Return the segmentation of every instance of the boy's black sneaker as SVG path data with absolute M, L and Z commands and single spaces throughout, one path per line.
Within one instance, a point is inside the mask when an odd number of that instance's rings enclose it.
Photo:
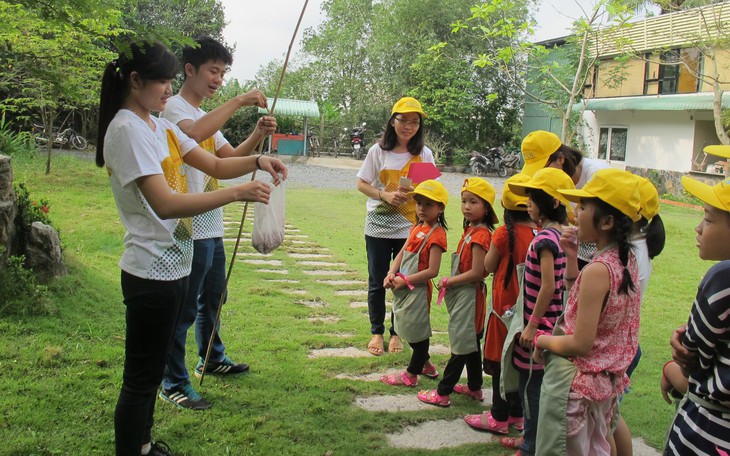
M 161 441 L 151 442 L 151 449 L 147 456 L 174 456 L 170 448 L 165 442 Z
M 159 394 L 161 398 L 174 404 L 181 408 L 192 410 L 205 410 L 210 408 L 211 404 L 200 396 L 194 389 L 189 382 L 179 387 L 173 388 L 169 390 L 162 389 Z
M 209 361 L 209 362 L 206 368 L 206 374 L 227 375 L 237 375 L 247 373 L 250 367 L 245 363 L 237 364 L 225 355 L 223 360 L 219 362 L 215 362 Z M 200 358 L 195 369 L 194 374 L 197 378 L 201 378 L 203 374 L 203 370 L 204 360 Z

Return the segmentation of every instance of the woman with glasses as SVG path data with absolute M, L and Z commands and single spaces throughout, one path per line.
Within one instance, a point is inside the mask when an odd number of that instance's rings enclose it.
M 385 351 L 384 342 L 386 307 L 384 281 L 392 261 L 404 245 L 415 219 L 415 201 L 406 194 L 414 189 L 410 182 L 400 179 L 407 178 L 411 163 L 426 162 L 434 163 L 433 153 L 424 143 L 423 119 L 427 117 L 419 101 L 411 97 L 403 97 L 395 103 L 381 140 L 371 147 L 358 173 L 357 189 L 368 197 L 366 205 L 365 241 L 368 261 L 368 307 L 372 336 L 367 348 L 372 355 L 381 356 Z M 396 354 L 404 349 L 402 341 L 393 328 L 392 313 L 388 351 Z

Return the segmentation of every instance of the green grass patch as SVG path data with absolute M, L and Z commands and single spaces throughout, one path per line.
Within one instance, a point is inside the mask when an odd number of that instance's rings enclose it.
M 215 405 L 207 412 L 188 412 L 158 400 L 154 436 L 169 442 L 177 454 L 312 454 L 422 454 L 416 450 L 396 450 L 389 447 L 384 434 L 430 419 L 453 419 L 483 410 L 479 403 L 457 403 L 452 408 L 388 414 L 366 412 L 352 405 L 359 395 L 416 394 L 413 390 L 396 390 L 381 384 L 334 379 L 339 373 L 364 374 L 407 365 L 409 353 L 379 357 L 310 359 L 307 355 L 314 348 L 355 346 L 364 349 L 370 336 L 366 309 L 350 308 L 350 301 L 363 299 L 335 295 L 336 288 L 316 281 L 335 277 L 309 277 L 282 248 L 274 253 L 298 284 L 270 283 L 264 279 L 282 279 L 282 275 L 256 272 L 254 266 L 237 261 L 231 278 L 229 300 L 223 311 L 222 335 L 232 358 L 252 364 L 250 374 L 236 378 L 208 377 L 200 392 Z M 68 157 L 54 157 L 52 175 L 44 175 L 44 158 L 14 160 L 15 180 L 29 182 L 35 195 L 49 199 L 54 223 L 60 230 L 70 275 L 48 286 L 56 313 L 47 316 L 0 318 L 0 387 L 4 393 L 0 396 L 0 454 L 111 454 L 113 450 L 113 412 L 119 391 L 124 355 L 124 315 L 117 263 L 121 254 L 123 232 L 105 172 L 91 162 Z M 697 259 L 693 229 L 702 214 L 692 209 L 662 206 L 668 241 L 665 251 L 654 262 L 654 273 L 643 305 L 641 343 L 644 356 L 634 376 L 632 391 L 624 399 L 623 412 L 633 432 L 655 447 L 660 446 L 674 410 L 662 401 L 658 386 L 663 362 L 670 357 L 668 342 L 672 329 L 686 321 L 699 279 L 711 264 Z M 308 242 L 332 254 L 332 260 L 347 263 L 346 274 L 335 278 L 367 280 L 363 227 L 366 201 L 359 192 L 293 188 L 287 194 L 287 221 L 309 236 Z M 436 455 L 503 454 L 503 450 L 495 442 L 486 447 L 473 445 L 431 452 Z M 447 209 L 450 251 L 454 250 L 462 232 L 459 205 L 454 201 Z M 446 308 L 433 306 L 433 330 L 447 331 Z M 328 306 L 313 310 L 295 301 L 319 299 Z M 340 316 L 335 323 L 311 323 L 309 316 Z M 241 204 L 227 207 L 226 216 L 239 221 Z M 188 348 L 188 366 L 194 367 L 192 331 Z M 306 297 L 287 294 L 286 289 L 307 289 Z M 436 334 L 433 344 L 449 344 L 446 334 Z M 443 370 L 448 356 L 434 356 L 435 363 Z M 434 388 L 437 381 L 422 379 L 423 388 Z M 253 252 L 250 243 L 243 241 L 241 251 Z M 449 263 L 445 256 L 441 273 L 448 274 Z M 228 237 L 235 237 L 236 228 L 230 227 Z

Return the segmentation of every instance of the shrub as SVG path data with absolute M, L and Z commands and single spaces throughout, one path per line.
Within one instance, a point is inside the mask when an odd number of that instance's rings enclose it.
M 25 256 L 10 256 L 6 259 L 0 259 L 3 263 L 0 276 L 0 317 L 13 315 L 22 316 L 41 315 L 51 313 L 52 307 L 49 293 L 46 287 L 37 283 L 35 276 L 32 271 L 24 268 Z M 4 257 L 2 248 L 0 248 L 0 258 Z
M 0 153 L 14 157 L 27 156 L 32 156 L 38 150 L 29 132 L 16 132 L 11 130 L 5 118 L 5 111 L 0 118 Z

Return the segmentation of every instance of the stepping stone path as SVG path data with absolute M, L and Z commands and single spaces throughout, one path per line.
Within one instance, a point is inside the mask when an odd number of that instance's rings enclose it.
M 253 211 L 249 208 L 236 260 L 247 265 L 248 270 L 255 274 L 261 274 L 264 281 L 271 284 L 296 285 L 301 289 L 277 288 L 283 293 L 292 295 L 292 304 L 311 308 L 313 314 L 303 320 L 311 324 L 314 332 L 340 339 L 350 339 L 362 335 L 332 331 L 345 317 L 336 313 L 316 314 L 323 309 L 367 309 L 367 283 L 362 277 L 363 272 L 352 271 L 345 262 L 337 261 L 327 249 L 319 245 L 294 225 L 286 224 L 284 242 L 276 251 L 265 255 L 257 252 L 251 247 L 250 233 L 253 223 Z M 492 451 L 498 436 L 472 430 L 460 416 L 455 419 L 433 419 L 406 427 L 394 426 L 395 431 L 385 436 L 389 445 L 395 449 L 436 450 L 442 448 L 456 448 L 464 445 L 491 444 L 488 454 L 505 454 L 501 448 Z M 416 398 L 417 390 L 436 388 L 437 380 L 419 377 L 419 388 L 385 388 L 390 394 L 363 396 L 355 398 L 353 405 L 380 418 L 385 413 L 410 412 L 429 413 L 443 409 L 422 403 Z M 320 358 L 377 358 L 367 351 L 365 343 L 357 342 L 347 347 L 329 347 L 310 350 L 307 356 L 313 360 Z M 225 242 L 230 255 L 236 242 L 243 204 L 228 206 L 224 211 Z M 390 368 L 364 374 L 342 373 L 334 377 L 354 385 L 358 382 L 380 382 L 381 375 L 399 373 L 401 369 Z M 661 454 L 638 438 L 633 438 L 634 454 L 638 456 L 653 456 Z M 321 296 L 329 288 L 336 300 L 331 305 L 320 299 L 295 299 L 299 295 Z M 449 356 L 449 346 L 431 341 L 430 354 Z M 454 394 L 452 398 L 452 409 L 473 399 Z M 491 387 L 483 389 L 485 410 L 491 406 Z M 441 329 L 433 331 L 434 336 L 448 344 L 448 333 Z M 288 279 L 290 271 L 312 277 L 308 280 Z M 282 278 L 265 278 L 272 274 Z

